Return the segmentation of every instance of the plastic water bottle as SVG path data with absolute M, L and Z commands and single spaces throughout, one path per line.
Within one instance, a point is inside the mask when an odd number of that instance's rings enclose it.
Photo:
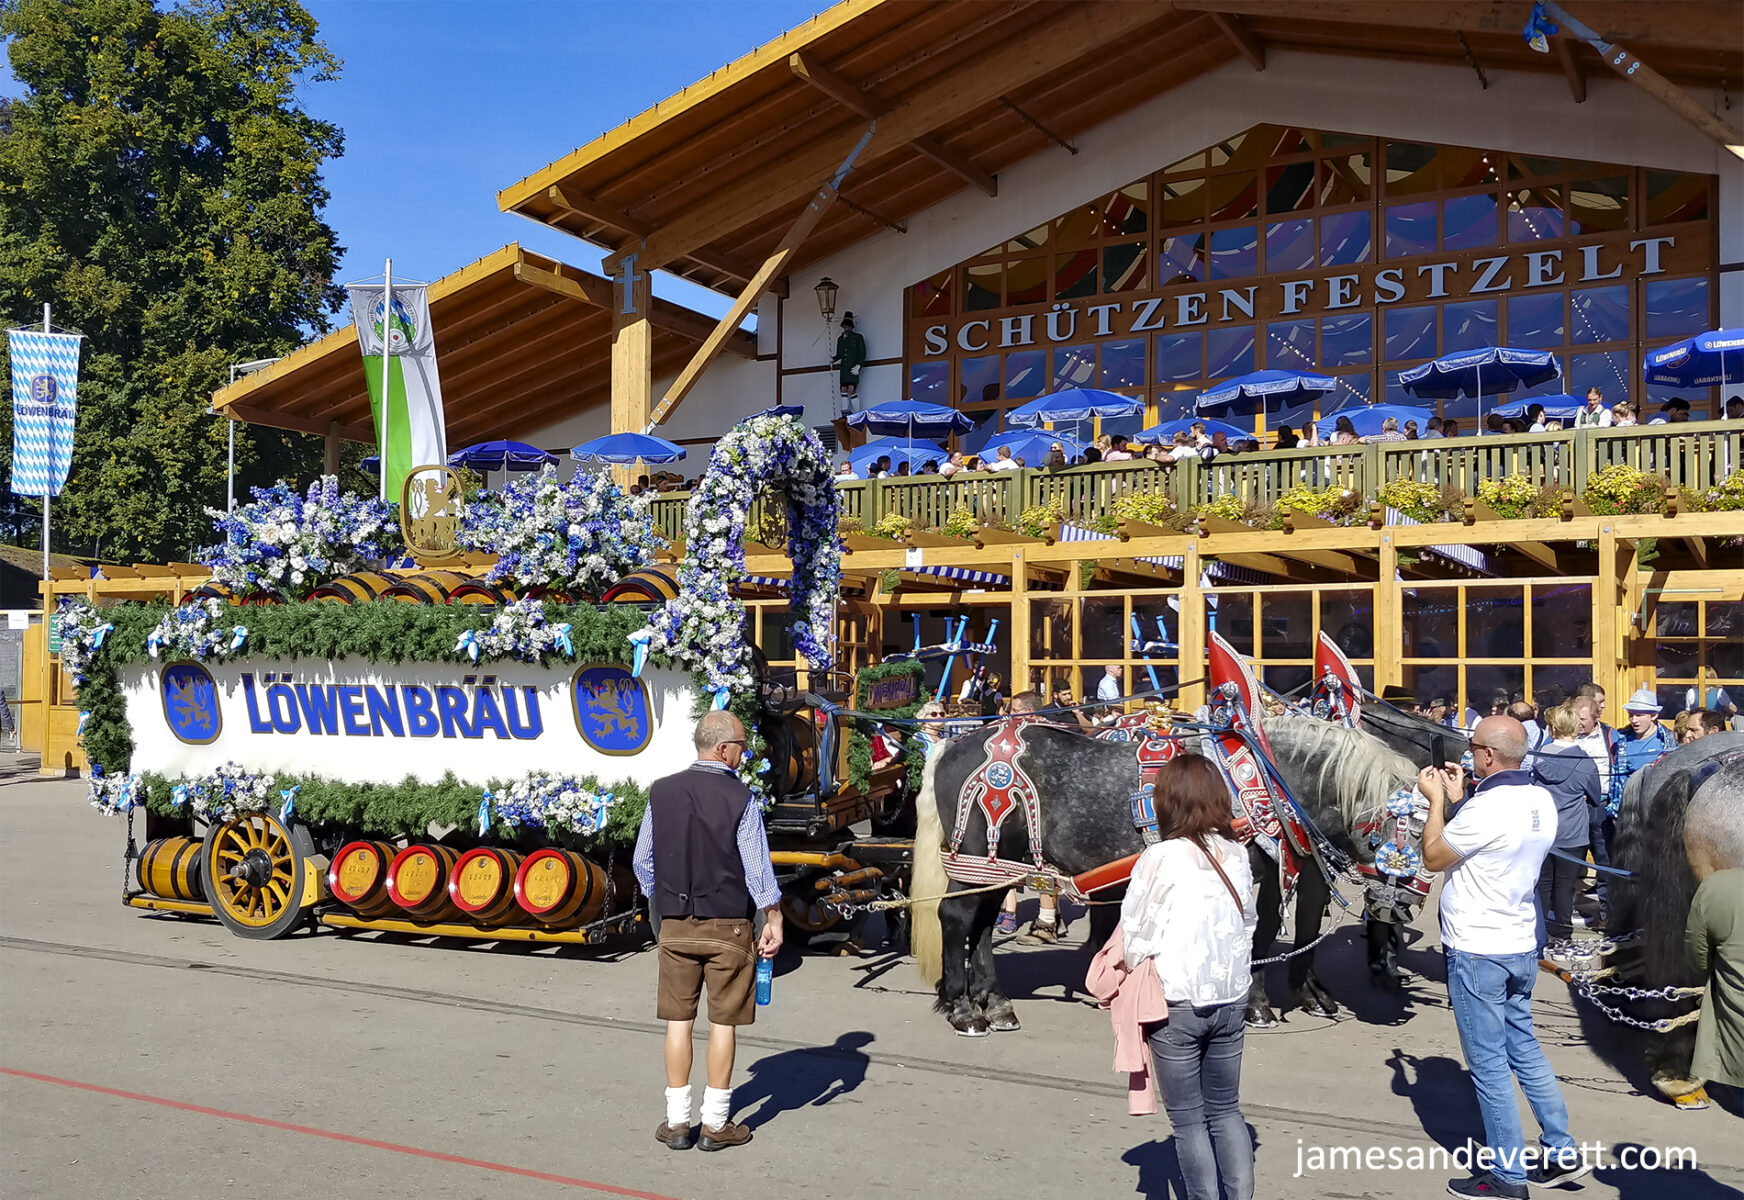
M 771 1000 L 773 972 L 773 958 L 760 957 L 756 965 L 755 984 L 755 1003 L 759 1006 L 767 1006 Z

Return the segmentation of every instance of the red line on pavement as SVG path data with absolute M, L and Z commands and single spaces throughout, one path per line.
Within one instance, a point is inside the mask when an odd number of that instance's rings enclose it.
M 516 1176 L 555 1183 L 635 1200 L 675 1200 L 672 1197 L 525 1168 L 325 1130 L 138 1093 L 17 1069 L 0 1067 L 2 1074 L 233 1121 L 454 1164 Z

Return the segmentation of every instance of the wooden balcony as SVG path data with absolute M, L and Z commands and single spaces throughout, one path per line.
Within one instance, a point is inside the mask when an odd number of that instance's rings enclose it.
M 1052 502 L 1071 520 L 1081 523 L 1112 516 L 1115 501 L 1123 495 L 1168 492 L 1183 511 L 1229 494 L 1266 504 L 1297 485 L 1347 488 L 1372 499 L 1386 482 L 1406 480 L 1452 486 L 1473 497 L 1481 481 L 1521 474 L 1540 486 L 1558 485 L 1582 492 L 1592 474 L 1620 463 L 1662 476 L 1678 488 L 1709 488 L 1744 467 L 1744 422 L 1709 421 L 1682 424 L 1402 442 L 1222 455 L 1209 462 L 1189 461 L 1167 467 L 1146 461 L 1039 470 L 961 473 L 947 479 L 935 476 L 838 483 L 843 515 L 871 527 L 888 514 L 901 514 L 917 528 L 938 528 L 965 507 L 982 523 L 1015 524 L 1026 509 Z M 669 538 L 681 537 L 687 493 L 663 493 L 649 507 L 657 527 Z

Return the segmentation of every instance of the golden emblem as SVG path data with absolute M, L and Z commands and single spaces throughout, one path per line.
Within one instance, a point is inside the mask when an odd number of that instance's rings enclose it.
M 407 548 L 421 564 L 428 565 L 459 556 L 458 534 L 463 500 L 463 489 L 458 475 L 444 464 L 418 467 L 408 474 L 403 485 L 400 510 L 401 528 Z

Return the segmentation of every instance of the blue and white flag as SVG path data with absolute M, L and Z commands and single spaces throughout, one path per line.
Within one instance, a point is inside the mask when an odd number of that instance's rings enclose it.
M 8 332 L 14 414 L 14 442 L 11 489 L 15 494 L 38 497 L 59 495 L 67 479 L 73 452 L 77 385 L 81 335 L 15 329 Z

